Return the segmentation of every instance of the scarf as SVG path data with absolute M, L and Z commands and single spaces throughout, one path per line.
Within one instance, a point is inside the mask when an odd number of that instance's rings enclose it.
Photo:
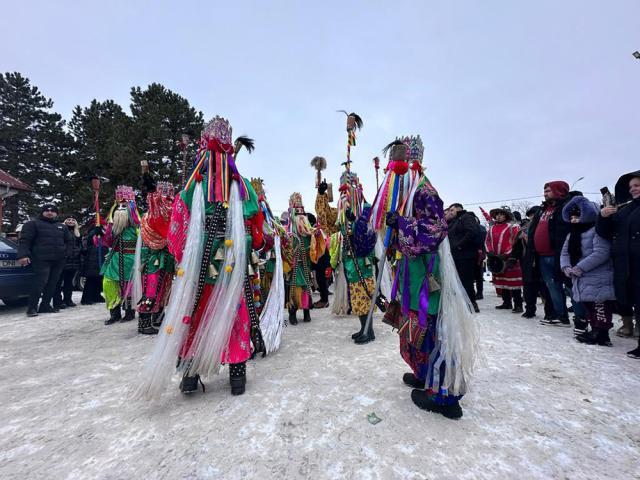
M 595 223 L 581 223 L 573 224 L 570 224 L 570 230 L 568 248 L 570 259 L 570 263 L 572 267 L 577 265 L 577 263 L 582 259 L 582 253 L 581 238 L 583 233 L 594 227 Z

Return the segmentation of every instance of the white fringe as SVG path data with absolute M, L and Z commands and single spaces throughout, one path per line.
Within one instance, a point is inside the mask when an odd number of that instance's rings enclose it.
M 165 311 L 165 318 L 153 352 L 143 369 L 139 386 L 134 396 L 138 398 L 154 399 L 160 397 L 176 368 L 176 363 L 189 328 L 183 321 L 184 317 L 191 314 L 193 307 L 197 288 L 203 249 L 205 212 L 202 182 L 197 182 L 194 190 L 191 213 L 181 268 L 184 274 L 176 277 L 172 287 L 170 300 Z
M 347 315 L 349 307 L 348 292 L 348 285 L 342 262 L 339 262 L 335 282 L 335 288 L 332 305 L 332 314 L 337 315 Z
M 446 237 L 439 247 L 441 295 L 437 323 L 437 343 L 430 355 L 434 359 L 439 353 L 439 357 L 427 379 L 427 387 L 438 392 L 440 383 L 440 366 L 444 360 L 446 367 L 442 387 L 453 395 L 462 395 L 468 390 L 470 382 L 479 353 L 479 338 L 473 314 L 473 306 L 461 283 L 451 254 L 449 241 Z
M 140 233 L 137 237 L 136 247 L 134 261 L 134 265 L 132 271 L 132 305 L 135 310 L 138 310 L 138 305 L 143 296 L 142 287 L 142 278 L 141 280 L 142 272 L 141 260 L 142 240 L 142 236 Z
M 282 261 L 280 236 L 276 234 L 274 244 L 275 257 L 276 263 L 270 290 L 260 317 L 260 325 L 267 352 L 269 354 L 279 349 L 284 326 L 285 296 L 285 290 Z
M 231 194 L 227 215 L 226 234 L 225 238 L 233 240 L 231 246 L 225 248 L 225 259 L 219 276 L 210 297 L 192 346 L 193 355 L 190 362 L 185 365 L 190 376 L 198 374 L 206 378 L 218 373 L 222 360 L 222 355 L 227 348 L 232 328 L 238 314 L 238 308 L 243 291 L 247 263 L 246 238 L 242 204 L 237 181 L 232 181 Z M 231 272 L 226 271 L 226 266 L 232 266 Z
M 375 248 L 375 255 L 378 260 L 378 270 L 384 262 L 383 273 L 381 280 L 380 290 L 387 300 L 391 300 L 392 278 L 392 272 L 389 264 L 384 257 L 385 252 L 384 249 L 384 231 L 378 233 Z

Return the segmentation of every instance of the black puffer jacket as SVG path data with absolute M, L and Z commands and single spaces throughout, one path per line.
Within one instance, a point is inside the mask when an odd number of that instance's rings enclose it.
M 66 227 L 69 228 L 70 238 L 70 240 L 67 245 L 67 255 L 64 270 L 77 270 L 80 268 L 82 245 L 81 238 L 74 235 L 73 228 Z
M 104 259 L 108 251 L 108 248 L 104 246 L 100 249 L 94 245 L 94 237 L 97 231 L 97 228 L 92 228 L 89 233 L 85 238 L 82 253 L 82 260 L 81 275 L 85 277 L 100 277 L 100 265 L 104 263 Z
M 458 259 L 476 259 L 478 248 L 475 243 L 475 235 L 477 228 L 477 223 L 475 217 L 465 210 L 461 210 L 454 219 L 448 222 L 448 236 L 450 244 L 452 256 Z
M 71 240 L 71 236 L 67 227 L 56 219 L 49 219 L 42 216 L 38 218 L 28 222 L 24 225 L 20 234 L 19 246 L 17 256 L 18 259 L 27 257 L 34 261 L 56 261 L 65 260 L 67 253 L 67 245 Z
M 632 177 L 640 177 L 640 170 L 620 177 L 616 186 L 616 200 L 618 204 L 631 202 L 619 208 L 615 214 L 605 218 L 599 215 L 596 225 L 597 234 L 612 242 L 611 254 L 614 266 L 614 287 L 617 300 L 624 305 L 632 305 L 640 302 L 640 199 L 631 200 L 627 185 Z

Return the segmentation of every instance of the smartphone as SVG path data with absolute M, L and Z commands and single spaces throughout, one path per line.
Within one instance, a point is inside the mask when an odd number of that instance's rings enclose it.
M 608 188 L 608 187 L 605 186 L 600 189 L 601 194 L 603 199 L 602 204 L 603 202 L 604 207 L 611 207 L 615 206 L 615 198 L 611 193 Z

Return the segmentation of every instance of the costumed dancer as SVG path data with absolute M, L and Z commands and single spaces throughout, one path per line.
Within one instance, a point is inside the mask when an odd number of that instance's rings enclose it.
M 175 199 L 168 235 L 168 246 L 177 263 L 176 278 L 155 349 L 144 369 L 138 395 L 148 398 L 158 397 L 165 388 L 176 368 L 183 374 L 179 389 L 184 393 L 195 392 L 202 378 L 218 374 L 223 363 L 228 365 L 232 395 L 244 394 L 246 382 L 246 362 L 253 354 L 265 351 L 259 324 L 259 312 L 256 304 L 260 281 L 252 264 L 252 250 L 263 247 L 263 217 L 256 194 L 249 181 L 239 175 L 234 158 L 241 146 L 253 151 L 253 141 L 241 136 L 233 147 L 231 126 L 226 119 L 217 116 L 206 124 L 202 133 L 194 168 L 182 191 Z
M 280 345 L 284 327 L 285 291 L 284 273 L 288 273 L 284 268 L 284 263 L 282 257 L 282 240 L 286 233 L 279 220 L 274 216 L 266 198 L 263 181 L 261 178 L 251 178 L 251 184 L 258 197 L 258 202 L 264 218 L 263 230 L 264 240 L 263 246 L 258 253 L 260 258 L 258 263 L 261 281 L 261 299 L 263 307 L 260 317 L 260 326 L 266 349 L 267 354 L 277 350 Z
M 136 249 L 136 255 L 134 264 L 133 297 L 133 302 L 138 312 L 138 332 L 144 334 L 157 334 L 162 320 L 162 314 L 170 293 L 175 267 L 175 261 L 167 246 L 167 238 L 174 197 L 174 188 L 172 184 L 167 182 L 156 182 L 155 191 L 147 195 L 148 212 L 144 214 L 141 220 L 141 230 Z
M 108 216 L 106 230 L 103 235 L 94 235 L 94 242 L 96 246 L 110 248 L 102 266 L 100 273 L 103 277 L 103 294 L 106 301 L 106 305 L 110 312 L 110 318 L 105 321 L 105 325 L 109 325 L 119 321 L 129 321 L 135 319 L 135 312 L 131 297 L 132 289 L 131 281 L 140 223 L 140 219 L 135 200 L 135 194 L 133 188 L 129 186 L 118 186 L 115 195 L 115 201 Z M 121 316 L 121 305 L 125 311 L 125 315 Z
M 402 213 L 391 210 L 386 217 L 386 223 L 393 232 L 391 256 L 397 259 L 390 304 L 385 315 L 385 321 L 398 329 L 401 356 L 413 371 L 402 376 L 404 383 L 415 388 L 411 395 L 412 401 L 420 408 L 439 413 L 449 418 L 458 418 L 463 415 L 459 400 L 468 388 L 478 348 L 478 339 L 472 315 L 472 306 L 458 277 L 447 237 L 447 225 L 444 218 L 443 203 L 434 187 L 421 171 L 415 176 L 418 181 L 414 188 L 404 191 L 404 200 L 397 205 L 404 205 Z M 388 169 L 398 175 L 409 171 L 406 164 L 407 152 L 421 152 L 414 136 L 387 145 L 391 160 Z
M 317 193 L 315 202 L 316 220 L 316 232 L 314 238 L 316 248 L 315 251 L 316 260 L 312 263 L 312 268 L 315 272 L 316 280 L 320 297 L 318 301 L 313 304 L 314 308 L 325 308 L 329 306 L 329 301 L 328 276 L 330 276 L 330 256 L 326 244 L 327 239 L 338 230 L 337 223 L 337 209 L 331 206 L 328 192 L 329 186 L 326 181 L 321 179 L 321 172 L 326 169 L 327 163 L 326 159 L 320 156 L 316 156 L 310 161 L 311 166 L 315 168 L 317 173 L 316 182 Z M 321 245 L 324 239 L 325 244 Z
M 314 229 L 310 224 L 305 211 L 301 195 L 297 192 L 291 195 L 289 202 L 289 219 L 287 227 L 287 244 L 283 251 L 284 258 L 290 267 L 290 272 L 286 275 L 287 287 L 287 297 L 286 304 L 289 314 L 289 323 L 296 326 L 298 322 L 296 315 L 298 309 L 303 309 L 303 322 L 311 322 L 310 312 L 312 295 L 311 284 L 311 258 L 310 254 L 312 237 L 314 236 Z
M 375 287 L 374 273 L 376 233 L 368 224 L 370 208 L 364 201 L 362 188 L 356 173 L 346 169 L 341 176 L 340 183 L 337 221 L 338 231 L 331 236 L 330 246 L 331 266 L 337 272 L 336 289 L 336 297 L 334 303 L 334 311 L 339 314 L 350 314 L 358 316 L 360 323 L 360 330 L 351 336 L 356 344 L 364 344 L 375 340 L 372 322 L 365 332 L 365 326 Z
M 523 313 L 523 299 L 522 295 L 523 277 L 520 263 L 523 253 L 523 246 L 521 236 L 521 227 L 514 222 L 514 216 L 508 207 L 495 208 L 489 212 L 493 223 L 489 226 L 485 242 L 488 269 L 492 272 L 494 286 L 500 291 L 503 303 L 494 308 L 512 310 L 513 313 Z

